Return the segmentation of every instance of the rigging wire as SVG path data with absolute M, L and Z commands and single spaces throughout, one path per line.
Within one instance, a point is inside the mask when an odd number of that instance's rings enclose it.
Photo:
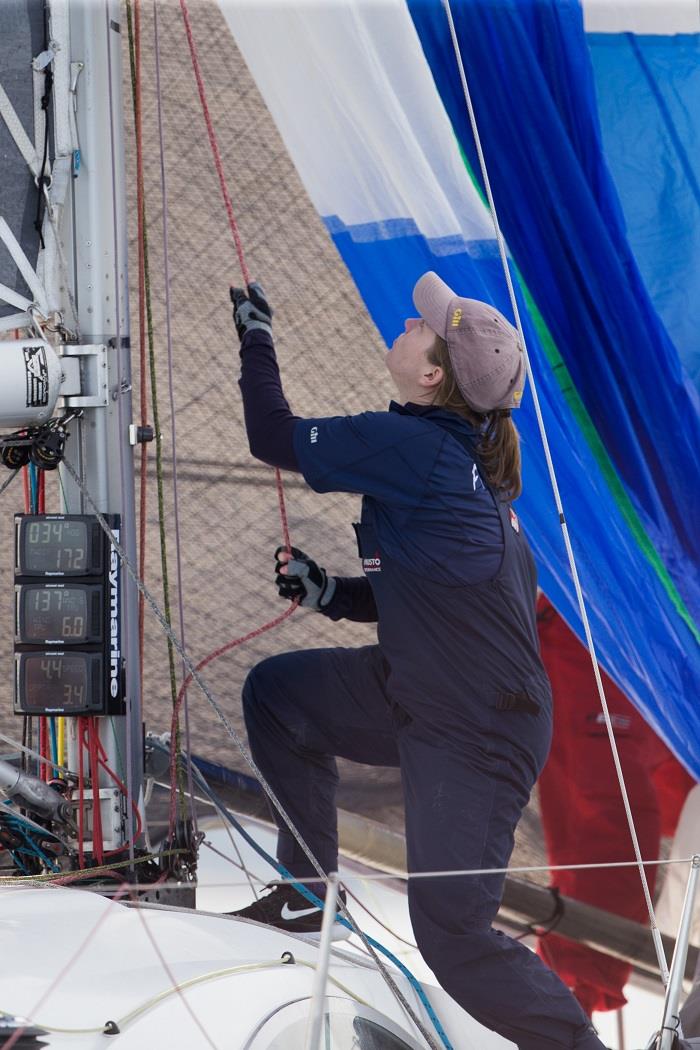
M 197 664 L 187 675 L 179 691 L 172 715 L 171 736 L 178 717 L 180 706 L 185 700 L 188 688 L 195 677 L 195 673 L 199 671 L 225 653 L 261 635 L 271 629 L 281 624 L 293 614 L 299 604 L 296 599 L 288 609 L 270 622 L 252 630 L 246 634 L 229 642 L 210 653 Z M 175 782 L 176 768 L 179 752 L 171 747 L 170 767 L 171 785 Z M 170 833 L 172 837 L 175 820 L 175 799 L 171 787 L 171 796 L 169 812 Z
M 156 85 L 156 109 L 157 113 L 162 211 L 162 230 L 165 324 L 170 412 L 170 426 L 172 469 L 173 515 L 176 563 L 176 576 L 179 630 L 182 641 L 186 645 L 184 613 L 183 583 L 178 482 L 178 469 L 173 356 L 171 296 L 170 289 L 168 204 L 161 81 L 160 44 L 157 0 L 153 0 L 154 58 Z M 191 742 L 189 708 L 186 695 L 183 706 L 186 752 L 188 756 L 187 775 L 191 817 L 195 837 L 198 831 L 196 809 L 192 800 L 194 791 L 191 769 Z M 186 675 L 186 669 L 182 666 L 182 680 Z
M 17 475 L 23 468 L 20 467 L 12 471 L 9 477 L 5 480 L 0 488 L 0 495 L 2 495 L 16 477 Z
M 204 694 L 207 700 L 261 785 L 271 803 L 275 807 L 308 860 L 323 881 L 327 876 L 288 814 L 218 701 L 188 655 L 161 612 L 152 594 L 138 574 L 129 557 L 98 507 L 90 492 L 83 484 L 71 462 L 66 457 L 64 467 L 81 489 L 96 518 L 135 584 L 144 597 L 162 628 L 170 638 L 192 677 Z M 432 1050 L 439 1050 L 434 1038 L 417 1015 L 379 957 L 371 941 L 352 918 L 346 906 L 341 904 L 342 911 L 345 919 L 360 938 L 372 957 L 380 973 L 397 1000 L 423 1036 Z M 426 996 L 424 1005 L 446 1049 L 453 1050 L 450 1043 Z M 395 960 L 400 969 L 404 966 L 399 960 Z M 271 625 L 258 629 L 260 634 Z
M 498 217 L 475 113 L 449 0 L 443 1 L 473 136 L 509 295 L 530 381 L 535 411 L 558 515 L 578 604 L 593 668 L 611 750 L 650 921 L 650 928 L 658 960 L 663 985 L 668 986 L 669 970 L 642 859 L 641 851 L 601 675 L 574 553 L 571 542 L 536 385 L 528 352 L 515 292 L 506 254 L 506 248 Z
M 56 974 L 46 990 L 41 995 L 34 1006 L 29 1012 L 29 1017 L 34 1016 L 49 998 L 73 966 L 83 952 L 94 935 L 105 920 L 114 911 L 110 908 L 105 909 L 61 969 Z M 26 1030 L 26 1026 L 15 1031 L 3 1046 L 3 1050 L 11 1050 L 22 1037 Z M 118 896 L 112 900 L 119 900 Z
M 132 0 L 126 0 L 131 78 L 134 108 L 137 166 L 137 204 L 139 215 L 138 235 L 139 239 L 139 309 L 140 323 L 145 310 L 147 330 L 148 362 L 156 453 L 156 484 L 164 610 L 168 623 L 172 622 L 171 615 L 163 485 L 163 451 L 158 402 L 153 320 L 143 163 L 142 102 L 141 85 L 141 41 L 140 0 L 134 0 L 132 17 Z M 176 704 L 177 692 L 174 652 L 172 644 L 168 638 L 167 645 L 172 706 Z M 145 475 L 142 480 L 141 518 L 140 522 L 141 548 L 145 565 L 146 548 Z M 145 397 L 146 375 L 145 367 L 146 357 L 144 345 L 141 356 L 142 370 L 140 378 L 142 415 L 142 426 L 146 425 L 147 407 Z M 140 601 L 139 629 L 140 633 L 141 683 L 143 688 L 143 642 L 144 620 L 141 614 L 142 601 Z M 185 813 L 184 781 L 177 783 L 181 815 Z M 178 721 L 174 733 L 173 742 L 175 749 L 180 747 L 180 730 Z M 142 471 L 146 471 L 145 442 L 142 442 Z M 140 340 L 144 332 L 140 327 Z
M 242 856 L 229 827 L 225 821 L 224 826 L 233 847 L 239 858 L 240 863 L 235 860 L 216 847 L 207 839 L 203 839 L 201 844 L 235 867 L 242 871 L 245 875 L 247 880 L 247 884 L 257 901 L 259 897 L 254 881 L 255 876 L 250 873 L 243 861 Z M 265 885 L 264 881 L 258 877 L 258 882 L 263 886 Z
M 118 189 L 117 159 L 123 151 L 123 146 L 116 133 L 117 126 L 121 126 L 115 116 L 117 103 L 115 84 L 121 84 L 121 46 L 115 42 L 109 7 L 105 6 L 104 39 L 107 62 L 107 81 L 109 121 L 110 163 L 112 214 L 112 248 L 114 259 L 114 282 L 113 289 L 115 316 L 115 342 L 119 372 L 122 377 L 121 387 L 130 389 L 131 367 L 130 353 L 125 346 L 129 342 L 122 337 L 122 302 L 126 291 L 123 281 L 123 271 L 120 263 L 121 249 L 120 193 Z M 135 759 L 132 736 L 139 732 L 142 722 L 142 692 L 139 681 L 139 689 L 127 689 L 126 708 L 126 782 L 129 799 L 133 798 Z M 118 443 L 119 455 L 119 469 L 123 492 L 128 492 L 133 486 L 131 455 L 128 466 L 124 440 Z M 80 470 L 83 477 L 87 460 L 86 437 L 86 428 L 82 425 L 79 429 L 80 439 Z M 124 399 L 118 398 L 118 413 L 121 424 L 125 430 L 127 422 Z M 135 863 L 135 851 L 130 846 L 130 860 Z M 84 509 L 84 496 L 80 490 L 80 508 Z M 118 49 L 113 63 L 113 48 Z
M 374 938 L 364 933 L 339 899 L 339 910 L 335 921 L 353 933 L 357 934 L 368 954 L 373 960 L 382 976 L 387 980 L 376 953 L 380 952 L 396 966 L 408 981 L 424 1007 L 446 1049 L 452 1050 L 451 1044 L 420 983 L 406 965 L 392 952 Z M 196 781 L 200 787 L 217 806 L 220 812 L 245 841 L 263 859 L 285 880 L 290 880 L 295 889 L 312 904 L 323 911 L 325 902 L 311 888 L 296 880 L 286 867 L 272 857 L 223 805 L 209 785 L 201 771 L 195 765 L 193 772 Z M 429 1034 L 420 1026 L 399 989 L 392 981 L 389 986 L 400 1004 L 430 1043 Z M 322 880 L 327 884 L 328 878 Z
M 179 0 L 195 78 L 197 86 L 210 145 L 228 218 L 229 225 L 245 286 L 252 282 L 245 258 L 241 239 L 224 170 L 216 133 L 209 109 L 205 87 L 186 0 Z M 275 468 L 275 478 L 283 538 L 283 546 L 291 552 L 291 545 L 282 476 L 279 468 Z M 252 633 L 241 639 L 236 639 L 208 656 L 206 663 L 257 635 Z M 276 618 L 272 623 L 264 625 L 257 633 L 262 633 L 272 627 L 276 626 L 294 612 L 299 603 L 295 602 L 283 617 Z M 173 716 L 173 727 L 176 723 L 176 716 L 189 683 L 186 678 L 174 707 Z M 170 816 L 171 838 L 174 830 L 175 804 L 174 794 L 175 789 L 173 782 Z M 176 758 L 174 753 L 171 761 L 174 772 Z M 175 735 L 171 732 L 172 742 L 177 743 Z
M 188 982 L 179 983 L 175 977 L 171 969 L 146 920 L 145 913 L 143 909 L 137 907 L 136 910 L 145 932 L 163 969 L 171 982 L 172 986 L 164 995 L 157 997 L 156 1002 L 168 995 L 177 994 L 184 1007 L 212 1050 L 218 1050 L 216 1045 L 197 1016 L 184 994 L 183 985 Z M 126 1020 L 131 1019 L 128 1014 Z
M 136 143 L 137 222 L 138 272 L 139 363 L 140 373 L 139 391 L 140 395 L 140 425 L 145 428 L 148 422 L 148 412 L 146 386 L 146 329 L 144 285 L 144 191 L 143 153 L 139 145 L 141 133 L 141 99 L 140 84 L 135 77 L 135 45 L 132 23 L 132 9 L 131 0 L 127 0 L 126 7 L 129 43 L 130 67 Z M 139 571 L 141 578 L 145 578 L 146 538 L 146 520 L 147 506 L 146 497 L 147 475 L 147 442 L 141 442 L 139 504 Z M 138 611 L 139 663 L 140 692 L 143 697 L 144 635 L 145 609 L 143 595 L 139 595 Z
M 38 763 L 52 766 L 68 776 L 74 776 L 74 772 L 62 765 L 54 763 L 43 757 L 40 753 L 29 746 L 18 742 L 0 731 L 0 739 L 9 744 L 25 755 L 29 755 L 35 758 Z

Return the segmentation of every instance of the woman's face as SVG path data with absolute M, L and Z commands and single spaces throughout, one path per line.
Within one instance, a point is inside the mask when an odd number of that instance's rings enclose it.
M 395 339 L 391 349 L 386 354 L 385 363 L 402 400 L 417 403 L 430 403 L 435 388 L 442 378 L 442 369 L 429 361 L 428 355 L 435 343 L 436 334 L 422 318 L 408 318 L 405 322 L 404 331 Z

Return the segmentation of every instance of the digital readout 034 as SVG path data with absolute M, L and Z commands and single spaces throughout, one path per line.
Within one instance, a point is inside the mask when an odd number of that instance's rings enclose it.
M 99 525 L 93 517 L 85 515 L 17 515 L 16 520 L 16 545 L 15 576 L 67 576 L 78 577 L 102 575 L 104 564 L 104 539 Z

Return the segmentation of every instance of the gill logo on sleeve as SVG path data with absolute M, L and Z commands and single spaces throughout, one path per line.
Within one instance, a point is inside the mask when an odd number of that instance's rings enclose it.
M 310 431 L 310 443 L 312 444 L 317 443 L 318 439 L 318 435 L 319 431 L 317 426 L 313 426 Z

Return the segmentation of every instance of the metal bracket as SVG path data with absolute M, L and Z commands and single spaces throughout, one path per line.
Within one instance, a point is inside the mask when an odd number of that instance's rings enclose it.
M 102 407 L 107 407 L 109 403 L 107 347 L 103 344 L 93 344 L 81 345 L 65 344 L 56 348 L 60 357 L 68 358 L 80 358 L 81 387 L 82 393 L 78 395 L 67 395 L 63 397 L 63 403 L 67 409 Z

